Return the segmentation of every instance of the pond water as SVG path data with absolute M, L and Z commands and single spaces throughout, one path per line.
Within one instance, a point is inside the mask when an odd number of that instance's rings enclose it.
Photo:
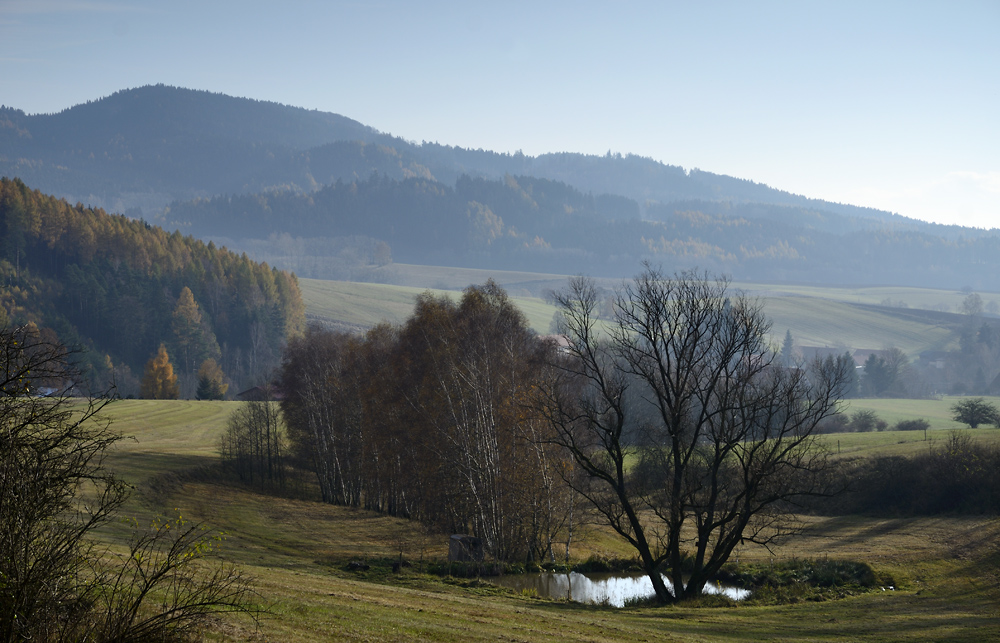
M 655 594 L 649 576 L 639 573 L 592 573 L 584 574 L 573 572 L 568 574 L 550 573 L 534 573 L 507 575 L 489 579 L 492 583 L 520 592 L 524 590 L 534 590 L 538 596 L 556 599 L 563 599 L 590 604 L 605 604 L 622 608 L 628 599 L 651 597 Z M 704 592 L 708 594 L 723 594 L 735 600 L 741 600 L 749 596 L 749 590 L 709 583 L 705 587 Z M 665 577 L 663 577 L 668 589 L 672 590 L 672 583 Z

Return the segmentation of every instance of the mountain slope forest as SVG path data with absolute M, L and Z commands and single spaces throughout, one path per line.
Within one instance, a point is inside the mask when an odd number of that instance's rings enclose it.
M 114 376 L 123 395 L 135 392 L 144 366 L 163 343 L 168 349 L 181 384 L 193 393 L 194 374 L 205 359 L 215 359 L 237 387 L 257 382 L 276 365 L 285 337 L 303 327 L 304 313 L 296 277 L 227 250 L 120 215 L 67 202 L 28 188 L 22 181 L 3 178 L 0 182 L 0 320 L 8 324 L 32 323 L 52 339 L 81 347 L 92 377 L 99 382 Z
M 173 204 L 164 212 L 162 224 L 204 238 L 220 239 L 307 277 L 346 279 L 358 273 L 324 273 L 323 251 L 333 261 L 353 256 L 355 268 L 388 263 L 389 259 L 404 263 L 615 276 L 630 275 L 644 258 L 673 270 L 694 266 L 746 280 L 796 281 L 823 284 L 892 284 L 949 288 L 1000 289 L 1000 236 L 974 235 L 954 239 L 918 230 L 895 229 L 870 223 L 863 229 L 832 231 L 844 217 L 795 207 L 721 203 L 685 203 L 686 210 L 672 210 L 670 205 L 646 204 L 647 218 L 640 218 L 638 204 L 621 196 L 585 194 L 563 183 L 524 176 L 508 176 L 499 180 L 462 176 L 453 187 L 424 178 L 396 179 L 380 176 L 349 183 L 337 182 L 307 194 L 290 191 L 223 197 Z M 769 209 L 770 216 L 757 216 L 753 210 Z
M 239 249 L 305 276 L 347 279 L 378 279 L 370 268 L 391 261 L 484 268 L 509 268 L 618 277 L 632 275 L 642 257 L 669 267 L 700 267 L 731 274 L 735 279 L 871 285 L 886 284 L 999 290 L 1000 232 L 929 224 L 874 209 L 810 199 L 747 180 L 669 165 L 635 155 L 552 153 L 535 157 L 403 140 L 339 115 L 199 91 L 156 85 L 127 90 L 53 114 L 27 114 L 13 107 L 0 107 L 0 175 L 15 176 L 48 193 L 147 220 Z

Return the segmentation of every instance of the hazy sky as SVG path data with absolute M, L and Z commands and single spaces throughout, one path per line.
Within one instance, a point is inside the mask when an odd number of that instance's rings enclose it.
M 0 0 L 0 102 L 30 112 L 52 112 L 129 87 L 160 83 L 267 100 L 338 113 L 410 140 L 532 154 L 563 151 L 636 153 L 674 165 L 732 175 L 812 197 L 879 208 L 926 220 L 1000 228 L 1000 1 L 962 2 L 546 2 L 316 1 L 231 2 Z

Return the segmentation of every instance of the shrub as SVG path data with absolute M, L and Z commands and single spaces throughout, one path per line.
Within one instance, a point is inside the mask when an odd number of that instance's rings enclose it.
M 850 420 L 850 430 L 856 432 L 870 432 L 876 429 L 880 420 L 875 412 L 870 410 L 859 410 L 852 414 Z
M 1000 448 L 975 442 L 964 431 L 956 431 L 926 452 L 910 457 L 891 455 L 876 456 L 842 463 L 841 474 L 849 492 L 828 502 L 821 510 L 831 513 L 857 513 L 886 516 L 931 515 L 949 513 L 1000 514 Z
M 601 573 L 614 572 L 643 571 L 638 561 L 633 558 L 610 558 L 599 556 L 595 554 L 590 557 L 585 561 L 577 564 L 573 566 L 572 571 L 580 573 Z
M 820 434 L 842 433 L 850 431 L 850 420 L 844 413 L 837 413 L 827 418 L 817 426 L 815 433 Z
M 920 418 L 910 420 L 902 420 L 898 421 L 894 428 L 898 431 L 927 431 L 930 427 L 930 423 L 926 419 Z
M 90 537 L 117 516 L 131 488 L 104 467 L 105 454 L 120 438 L 102 415 L 110 396 L 70 397 L 70 386 L 85 380 L 68 348 L 43 338 L 36 329 L 0 329 L 0 425 L 0 525 L 0 641 L 59 640 L 118 641 L 176 640 L 195 631 L 218 610 L 256 614 L 250 581 L 238 570 L 224 564 L 208 570 L 200 562 L 210 555 L 218 539 L 198 526 L 181 520 L 154 523 L 149 531 L 135 533 L 123 556 L 100 546 Z M 56 392 L 44 397 L 37 394 L 40 389 L 54 388 Z M 86 502 L 77 495 L 82 488 L 87 492 Z

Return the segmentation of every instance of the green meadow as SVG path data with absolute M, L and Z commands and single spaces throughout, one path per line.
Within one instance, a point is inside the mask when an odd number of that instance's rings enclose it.
M 412 314 L 417 296 L 428 291 L 435 296 L 447 296 L 457 301 L 461 296 L 461 290 L 424 288 L 417 287 L 306 279 L 299 279 L 308 320 L 322 323 L 330 326 L 363 329 L 384 321 L 395 324 L 401 324 Z M 511 295 L 514 301 L 526 316 L 530 327 L 542 334 L 548 334 L 555 308 L 537 297 Z
M 936 307 L 956 311 L 966 294 L 961 292 L 908 288 L 863 288 L 857 289 L 755 284 L 733 284 L 763 301 L 766 313 L 772 321 L 771 342 L 779 346 L 787 329 L 792 332 L 796 345 L 849 349 L 897 347 L 913 357 L 926 350 L 944 350 L 957 346 L 954 330 L 962 323 L 959 315 L 932 310 Z M 527 317 L 532 328 L 542 334 L 548 333 L 555 309 L 543 299 L 544 292 L 566 286 L 566 276 L 418 266 L 393 266 L 396 283 L 382 284 L 299 279 L 308 319 L 334 327 L 360 330 L 384 321 L 400 324 L 411 314 L 416 297 L 426 291 L 459 299 L 462 289 L 470 284 L 481 284 L 491 277 L 505 288 Z M 909 308 L 878 305 L 887 299 L 908 304 Z M 610 290 L 621 281 L 603 279 L 598 284 Z M 993 301 L 993 295 L 985 295 L 984 302 Z
M 106 461 L 136 487 L 126 510 L 143 522 L 157 514 L 201 521 L 227 534 L 219 555 L 252 573 L 261 602 L 269 608 L 258 627 L 243 617 L 219 617 L 205 634 L 206 640 L 231 641 L 623 641 L 983 641 L 1000 639 L 1000 518 L 952 516 L 930 518 L 804 517 L 806 533 L 771 552 L 748 546 L 735 553 L 741 561 L 764 562 L 794 558 L 831 558 L 863 561 L 894 582 L 896 589 L 815 602 L 713 606 L 712 602 L 681 607 L 612 609 L 529 597 L 474 580 L 442 578 L 425 573 L 428 561 L 445 558 L 447 534 L 430 533 L 416 524 L 379 514 L 318 503 L 310 477 L 301 475 L 288 493 L 278 497 L 249 491 L 228 480 L 218 469 L 217 441 L 236 402 L 156 401 L 115 401 L 106 411 L 125 436 Z M 629 556 L 627 546 L 595 524 L 590 526 L 570 552 L 574 561 L 598 556 Z M 891 432 L 843 435 L 864 454 L 894 449 Z M 372 565 L 366 572 L 346 571 L 346 564 L 357 559 Z M 401 555 L 412 564 L 395 575 L 388 567 Z M 123 538 L 124 526 L 100 534 L 115 544 Z
M 772 551 L 746 545 L 733 555 L 742 562 L 770 563 L 789 559 L 826 558 L 862 561 L 893 582 L 895 589 L 828 600 L 718 606 L 710 601 L 681 607 L 612 609 L 537 598 L 502 589 L 482 581 L 428 575 L 428 563 L 446 559 L 448 534 L 433 533 L 410 521 L 318 502 L 314 481 L 305 472 L 295 475 L 289 489 L 279 496 L 244 489 L 226 476 L 219 466 L 217 443 L 236 402 L 120 400 L 106 409 L 123 438 L 106 461 L 135 487 L 125 512 L 142 524 L 157 516 L 184 516 L 226 533 L 219 556 L 248 570 L 268 612 L 257 625 L 243 617 L 219 617 L 205 634 L 206 640 L 229 641 L 660 641 L 1000 641 L 1000 518 L 985 516 L 914 518 L 801 516 L 806 531 Z M 959 318 L 939 311 L 957 309 L 966 293 L 894 288 L 839 289 L 775 285 L 741 285 L 763 300 L 773 323 L 772 341 L 778 345 L 788 328 L 799 345 L 863 348 L 899 347 L 913 356 L 923 350 L 950 347 Z M 543 300 L 544 291 L 565 285 L 565 276 L 394 265 L 385 284 L 300 280 L 309 320 L 354 332 L 384 321 L 400 324 L 411 314 L 416 296 L 423 292 L 460 298 L 462 287 L 492 278 L 505 287 L 538 333 L 547 333 L 555 309 Z M 841 405 L 845 414 L 869 409 L 888 422 L 891 430 L 821 436 L 822 443 L 843 457 L 868 457 L 880 454 L 912 455 L 939 445 L 960 425 L 951 419 L 950 407 L 959 397 L 926 400 L 848 400 Z M 583 528 L 570 551 L 573 562 L 597 557 L 631 557 L 631 551 L 618 537 L 596 523 Z M 897 421 L 918 418 L 931 422 L 927 433 L 891 431 Z M 123 522 L 102 530 L 99 536 L 120 547 L 130 527 Z M 975 440 L 1000 444 L 1000 429 L 983 428 L 968 432 Z M 351 560 L 370 564 L 368 571 L 347 571 Z M 400 556 L 411 564 L 395 574 L 390 567 Z

